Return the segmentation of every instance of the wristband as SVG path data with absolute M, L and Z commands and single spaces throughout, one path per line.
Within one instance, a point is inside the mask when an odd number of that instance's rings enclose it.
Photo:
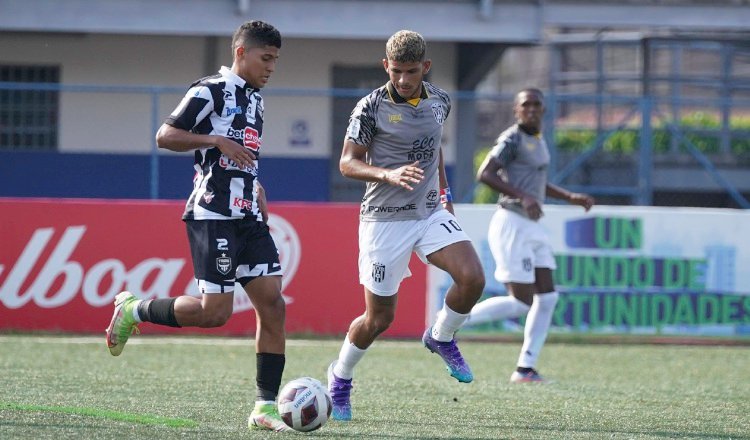
M 453 201 L 452 195 L 450 189 L 450 187 L 440 188 L 440 200 L 441 204 L 445 205 L 448 203 L 452 203 Z

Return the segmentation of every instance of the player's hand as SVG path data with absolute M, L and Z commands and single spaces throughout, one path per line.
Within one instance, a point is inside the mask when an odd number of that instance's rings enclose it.
M 222 136 L 216 136 L 215 145 L 225 156 L 235 162 L 240 168 L 244 168 L 253 166 L 256 159 L 256 156 L 248 149 L 229 139 Z
M 266 223 L 268 222 L 268 215 L 267 200 L 264 187 L 258 182 L 257 185 L 257 201 L 258 207 L 261 213 L 263 222 Z
M 538 200 L 533 197 L 528 195 L 524 195 L 521 199 L 521 203 L 523 208 L 527 214 L 529 218 L 533 220 L 537 220 L 543 216 L 543 212 Z
M 416 161 L 410 164 L 400 167 L 396 169 L 387 171 L 385 177 L 386 182 L 392 185 L 404 188 L 410 191 L 413 190 L 412 184 L 416 184 L 422 181 L 424 174 L 424 170 L 419 167 L 419 161 Z
M 569 203 L 580 206 L 584 208 L 588 212 L 595 203 L 595 199 L 588 194 L 578 193 L 572 193 L 569 198 Z

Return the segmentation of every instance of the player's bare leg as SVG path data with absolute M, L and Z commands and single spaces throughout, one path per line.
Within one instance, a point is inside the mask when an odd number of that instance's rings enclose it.
M 139 300 L 131 292 L 122 292 L 116 296 L 114 314 L 109 326 L 106 330 L 107 344 L 111 354 L 115 356 L 120 355 L 131 333 L 138 331 L 137 324 L 144 321 L 174 327 L 199 327 L 206 328 L 223 326 L 232 314 L 233 293 L 204 294 L 201 299 L 191 296 L 182 296 L 174 298 L 163 298 L 144 300 Z
M 174 312 L 177 323 L 182 327 L 193 327 L 210 328 L 223 326 L 232 315 L 234 292 L 225 293 L 205 294 L 200 298 L 189 296 L 183 296 L 177 297 L 174 306 Z
M 422 339 L 424 345 L 431 351 L 440 355 L 451 375 L 459 381 L 467 383 L 473 381 L 473 373 L 458 349 L 454 336 L 456 332 L 468 317 L 471 310 L 481 296 L 485 284 L 484 273 L 478 257 L 470 241 L 461 241 L 450 245 L 427 256 L 429 262 L 450 274 L 454 282 L 448 290 L 443 307 L 439 312 L 434 325 L 426 330 Z

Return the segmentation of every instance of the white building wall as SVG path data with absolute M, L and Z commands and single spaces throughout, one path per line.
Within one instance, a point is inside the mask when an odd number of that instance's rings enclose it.
M 66 85 L 151 86 L 177 87 L 180 93 L 167 93 L 160 98 L 157 118 L 159 125 L 178 103 L 190 83 L 203 76 L 217 71 L 220 65 L 231 65 L 230 39 L 226 37 L 210 40 L 200 37 L 170 37 L 162 36 L 43 34 L 0 33 L 0 64 L 52 64 L 61 66 L 61 82 Z M 331 139 L 331 115 L 332 97 L 321 93 L 332 86 L 333 65 L 382 67 L 385 41 L 361 41 L 284 39 L 277 69 L 266 88 L 266 121 L 263 143 L 265 157 L 290 157 L 321 158 L 338 154 L 343 138 Z M 60 96 L 59 152 L 148 153 L 153 145 L 152 98 L 149 93 L 111 93 L 66 91 Z M 433 59 L 432 82 L 450 91 L 455 81 L 454 52 L 452 43 L 428 43 L 429 56 Z M 309 144 L 301 146 L 294 142 L 293 123 L 304 120 L 308 128 Z M 205 60 L 207 48 L 213 41 L 217 64 L 210 72 L 206 72 Z M 447 157 L 451 158 L 453 131 L 450 121 L 446 128 Z M 292 89 L 315 89 L 322 94 L 292 96 Z M 387 74 L 383 71 L 383 83 L 387 82 Z

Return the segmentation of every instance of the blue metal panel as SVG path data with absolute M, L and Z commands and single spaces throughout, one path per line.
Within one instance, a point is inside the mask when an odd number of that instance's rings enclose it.
M 106 199 L 151 199 L 152 186 L 150 177 L 153 173 L 151 155 L 78 154 L 9 152 L 0 152 L 0 196 L 5 197 L 101 198 Z M 266 187 L 269 201 L 328 201 L 328 159 L 265 158 L 262 162 L 261 182 Z M 158 162 L 159 187 L 158 199 L 186 199 L 192 189 L 192 178 L 194 174 L 192 153 L 178 156 L 160 156 Z

